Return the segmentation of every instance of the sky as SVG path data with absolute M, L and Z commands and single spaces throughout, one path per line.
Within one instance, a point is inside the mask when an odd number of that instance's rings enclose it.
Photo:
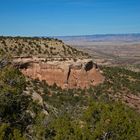
M 140 0 L 0 0 L 0 35 L 9 36 L 56 36 L 79 35 L 83 35 L 104 34 L 115 34 L 136 33 L 140 33 Z

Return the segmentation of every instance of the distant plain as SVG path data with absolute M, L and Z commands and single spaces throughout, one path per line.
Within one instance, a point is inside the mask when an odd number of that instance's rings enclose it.
M 91 56 L 95 61 L 96 62 L 101 65 L 114 66 L 123 66 L 135 69 L 135 70 L 139 70 L 140 68 L 140 34 L 125 34 L 121 35 L 97 35 L 81 36 L 57 37 L 63 40 L 66 43 L 73 46 L 74 47 L 84 51 L 90 54 Z

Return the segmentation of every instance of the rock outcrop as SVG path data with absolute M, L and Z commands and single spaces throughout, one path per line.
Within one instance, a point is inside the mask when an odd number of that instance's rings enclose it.
M 20 67 L 23 74 L 30 77 L 31 78 L 35 79 L 44 80 L 50 85 L 57 84 L 55 85 L 59 86 L 64 89 L 65 88 L 88 88 L 88 87 L 97 85 L 103 82 L 104 80 L 104 78 L 100 72 L 96 64 L 90 59 L 78 60 L 75 63 L 73 60 L 67 61 L 48 61 L 46 62 L 36 58 L 37 59 L 22 58 L 24 59 L 16 59 L 16 63 L 20 64 Z

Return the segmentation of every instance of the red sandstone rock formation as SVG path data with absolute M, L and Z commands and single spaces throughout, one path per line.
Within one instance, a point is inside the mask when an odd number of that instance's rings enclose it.
M 64 61 L 66 62 L 60 61 L 54 61 L 46 62 L 38 61 L 40 62 L 34 61 L 36 62 L 30 61 L 26 68 L 20 67 L 22 68 L 21 70 L 23 74 L 30 77 L 34 79 L 45 80 L 49 85 L 53 85 L 55 83 L 62 88 L 88 88 L 88 87 L 97 85 L 103 82 L 104 80 L 104 78 L 95 64 L 90 60 L 84 59 L 86 60 L 81 60 L 76 62 L 72 61 Z M 27 60 L 26 63 L 28 63 Z

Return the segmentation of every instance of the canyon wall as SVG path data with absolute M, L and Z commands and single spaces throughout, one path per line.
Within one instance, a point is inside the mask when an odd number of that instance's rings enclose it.
M 58 86 L 64 89 L 65 88 L 88 88 L 91 86 L 95 86 L 101 83 L 103 83 L 104 79 L 104 77 L 100 72 L 96 64 L 94 64 L 92 60 L 87 59 L 81 60 L 75 62 L 71 60 L 72 61 L 50 61 L 46 62 L 40 61 L 29 61 L 28 59 L 18 60 L 21 62 L 20 65 L 21 70 L 24 75 L 34 79 L 44 80 L 50 85 L 56 84 Z

